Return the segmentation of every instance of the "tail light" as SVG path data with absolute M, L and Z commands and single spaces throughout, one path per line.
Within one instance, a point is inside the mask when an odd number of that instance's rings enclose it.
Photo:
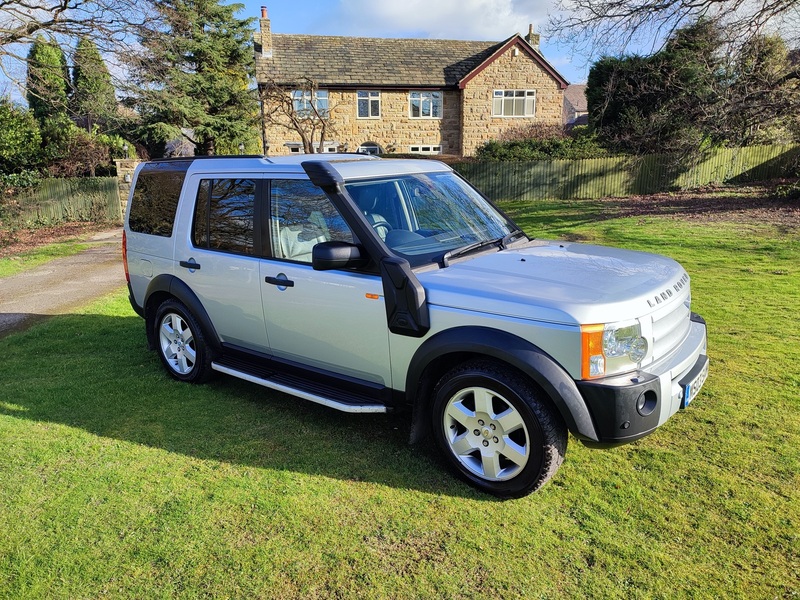
M 127 240 L 126 233 L 123 229 L 122 244 L 122 256 L 125 275 L 127 284 L 130 284 L 130 278 L 128 266 L 127 253 Z

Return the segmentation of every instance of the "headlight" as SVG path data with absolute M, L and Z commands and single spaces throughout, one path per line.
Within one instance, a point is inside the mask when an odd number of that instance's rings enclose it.
M 583 379 L 589 379 L 621 373 L 635 369 L 647 355 L 648 347 L 647 340 L 641 336 L 641 326 L 637 323 L 629 324 L 614 324 L 586 325 L 581 327 L 582 339 L 582 375 Z
M 646 355 L 647 349 L 647 343 L 645 339 L 641 337 L 641 330 L 639 324 L 629 326 L 604 330 L 603 339 L 603 349 L 604 353 L 607 358 L 617 358 L 628 356 L 632 362 L 637 363 L 641 362 Z

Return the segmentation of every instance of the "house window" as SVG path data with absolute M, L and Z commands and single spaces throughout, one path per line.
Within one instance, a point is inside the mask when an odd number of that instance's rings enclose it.
M 432 119 L 438 119 L 442 117 L 442 92 L 420 92 L 410 92 L 410 114 L 411 118 Z
M 382 149 L 378 143 L 372 142 L 365 142 L 359 146 L 357 152 L 361 154 L 376 155 L 382 154 Z
M 291 142 L 291 141 L 284 144 L 289 150 L 290 153 L 297 154 L 304 154 L 305 152 L 302 142 Z M 339 143 L 335 141 L 324 141 L 322 153 L 335 153 L 338 151 Z M 313 148 L 315 153 L 319 153 L 319 141 L 313 143 Z
M 417 154 L 430 154 L 432 155 L 441 154 L 441 145 L 414 145 L 410 147 L 410 152 Z
M 313 115 L 312 104 L 313 97 L 313 106 L 321 117 L 327 117 L 329 109 L 328 94 L 328 90 L 317 90 L 312 93 L 310 90 L 294 90 L 291 92 L 293 103 L 294 111 L 299 115 L 303 117 L 309 117 Z
M 536 93 L 535 90 L 494 90 L 493 95 L 493 99 L 492 112 L 493 116 L 510 117 L 530 117 L 535 116 Z
M 358 118 L 380 118 L 380 91 L 358 91 L 357 96 Z

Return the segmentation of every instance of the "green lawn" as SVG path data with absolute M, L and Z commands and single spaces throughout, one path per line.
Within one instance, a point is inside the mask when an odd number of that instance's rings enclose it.
M 0 342 L 0 598 L 190 597 L 234 598 L 423 597 L 474 598 L 793 598 L 800 595 L 800 330 L 800 234 L 766 225 L 697 222 L 667 216 L 618 218 L 600 203 L 568 203 L 527 206 L 508 202 L 503 205 L 532 235 L 566 237 L 664 253 L 681 261 L 693 277 L 694 308 L 708 320 L 712 371 L 708 383 L 691 407 L 644 441 L 609 451 L 588 450 L 572 439 L 562 468 L 549 485 L 526 499 L 502 502 L 476 492 L 447 475 L 429 450 L 406 446 L 407 424 L 384 416 L 349 416 L 226 377 L 200 388 L 170 381 L 145 343 L 142 320 L 133 314 L 122 291 L 77 314 L 54 318 Z

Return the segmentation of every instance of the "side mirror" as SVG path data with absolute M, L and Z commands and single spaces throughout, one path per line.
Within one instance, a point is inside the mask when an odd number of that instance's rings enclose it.
M 334 241 L 322 242 L 315 245 L 312 250 L 312 266 L 314 270 L 353 269 L 365 267 L 369 262 L 369 257 L 364 254 L 362 248 L 358 245 L 346 242 Z

